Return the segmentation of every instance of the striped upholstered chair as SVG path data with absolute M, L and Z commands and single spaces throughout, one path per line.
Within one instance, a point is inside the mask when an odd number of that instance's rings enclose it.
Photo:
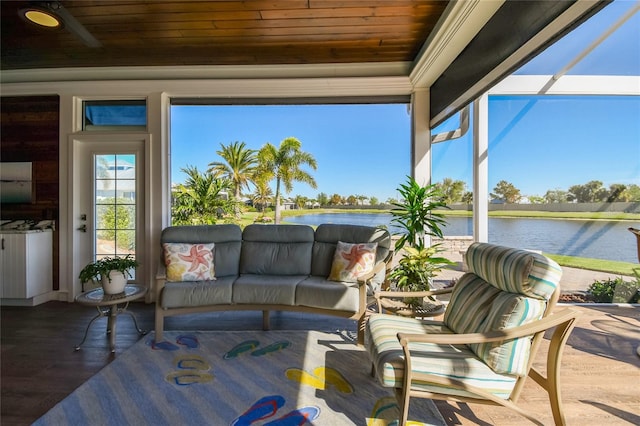
M 365 329 L 365 346 L 373 364 L 372 372 L 384 386 L 395 388 L 401 412 L 401 425 L 406 424 L 410 398 L 415 397 L 500 405 L 513 409 L 534 423 L 541 424 L 534 413 L 530 413 L 516 405 L 527 375 L 539 384 L 548 392 L 555 424 L 564 424 L 559 385 L 559 369 L 563 348 L 579 313 L 570 309 L 552 312 L 559 296 L 559 282 L 562 270 L 554 261 L 542 255 L 527 251 L 483 243 L 473 243 L 465 254 L 467 271 L 451 290 L 450 300 L 445 311 L 443 321 L 426 321 L 378 313 L 370 316 Z M 532 361 L 547 329 L 554 329 L 547 356 L 546 377 L 532 367 Z M 407 297 L 416 297 L 415 293 L 407 293 Z M 426 295 L 434 292 L 421 292 Z

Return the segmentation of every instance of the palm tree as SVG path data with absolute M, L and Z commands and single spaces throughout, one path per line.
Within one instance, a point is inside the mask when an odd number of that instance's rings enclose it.
M 186 182 L 177 186 L 174 192 L 174 202 L 172 214 L 175 224 L 213 224 L 218 214 L 219 209 L 224 209 L 228 203 L 222 195 L 226 191 L 230 190 L 232 185 L 231 181 L 226 178 L 220 178 L 210 172 L 200 173 L 196 167 L 190 166 L 181 169 L 187 176 Z
M 215 152 L 226 161 L 224 162 L 212 162 L 208 164 L 210 168 L 209 171 L 215 173 L 219 173 L 227 177 L 233 184 L 235 200 L 239 200 L 244 186 L 248 189 L 257 164 L 256 154 L 255 150 L 246 148 L 245 142 L 236 141 L 229 145 L 220 144 L 222 149 Z
M 276 179 L 275 204 L 275 224 L 280 223 L 281 215 L 280 207 L 281 191 L 281 185 L 283 185 L 286 192 L 291 192 L 294 181 L 306 183 L 315 189 L 317 185 L 314 178 L 306 171 L 301 169 L 301 166 L 307 165 L 316 171 L 317 167 L 317 163 L 315 159 L 311 154 L 301 151 L 301 143 L 296 137 L 290 137 L 282 140 L 278 149 L 270 143 L 265 144 L 258 153 L 259 167 L 258 165 L 259 174 L 269 181 L 274 178 Z
M 254 179 L 255 190 L 252 195 L 252 199 L 254 206 L 259 205 L 260 207 L 260 211 L 264 214 L 265 207 L 271 202 L 273 197 L 273 193 L 272 189 L 268 185 L 268 180 L 257 178 Z
M 309 200 L 308 197 L 307 197 L 300 195 L 296 195 L 294 198 L 294 202 L 299 209 L 303 209 L 306 205 Z

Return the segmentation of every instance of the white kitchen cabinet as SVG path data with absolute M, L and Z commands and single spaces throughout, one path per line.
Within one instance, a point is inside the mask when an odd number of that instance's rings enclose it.
M 0 298 L 5 299 L 29 299 L 52 290 L 52 230 L 42 231 L 6 231 L 0 232 Z

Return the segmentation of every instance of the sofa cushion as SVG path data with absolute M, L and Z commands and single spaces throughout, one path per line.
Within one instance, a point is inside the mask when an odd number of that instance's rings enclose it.
M 562 269 L 556 262 L 540 254 L 529 251 L 485 243 L 473 243 L 464 254 L 468 272 L 472 272 L 494 286 L 505 291 L 522 294 L 531 297 L 548 300 L 559 285 L 562 274 Z
M 331 270 L 328 279 L 332 281 L 357 282 L 359 278 L 371 273 L 375 264 L 375 256 L 377 243 L 346 243 L 338 240 L 333 258 Z
M 482 388 L 501 398 L 505 399 L 509 397 L 516 381 L 516 376 L 497 373 L 480 360 L 466 345 L 444 345 L 424 343 L 412 343 L 410 347 L 412 356 L 412 371 L 460 380 L 466 384 Z M 372 314 L 365 325 L 365 346 L 376 369 L 378 378 L 383 386 L 398 388 L 403 387 L 404 371 L 404 353 L 397 337 L 398 332 L 417 334 L 449 334 L 453 332 L 441 323 L 383 314 Z M 417 381 L 412 384 L 412 389 L 436 392 L 443 392 L 442 386 Z M 473 397 L 471 393 L 460 390 L 452 391 L 448 388 L 446 392 L 462 396 Z
M 301 225 L 269 225 L 251 224 L 244 229 L 240 267 L 240 274 L 275 275 L 279 276 L 294 275 L 309 275 L 311 268 L 311 259 L 314 236 L 313 228 Z
M 170 282 L 166 283 L 162 290 L 161 305 L 164 308 L 177 308 L 216 305 L 227 305 L 232 303 L 232 285 L 235 279 L 232 275 L 225 277 L 220 277 L 215 281 L 179 282 Z
M 192 281 L 215 280 L 214 259 L 214 255 L 215 243 L 204 244 L 200 243 L 196 244 L 182 243 L 165 243 L 163 244 L 167 281 Z
M 306 275 L 280 275 L 243 274 L 234 281 L 233 288 L 233 303 L 240 304 L 277 304 L 295 306 L 296 285 L 307 277 Z
M 164 228 L 161 234 L 161 244 L 168 243 L 215 243 L 214 261 L 215 273 L 217 278 L 228 276 L 238 276 L 239 270 L 242 236 L 242 230 L 238 225 L 232 224 L 221 224 L 217 225 L 175 226 Z
M 329 281 L 322 277 L 311 276 L 297 284 L 295 297 L 296 305 L 318 308 L 340 310 L 354 313 L 358 312 L 359 306 L 359 294 L 358 285 L 353 283 Z

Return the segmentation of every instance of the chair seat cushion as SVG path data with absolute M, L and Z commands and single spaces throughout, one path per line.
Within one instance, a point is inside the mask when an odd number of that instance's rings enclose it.
M 295 305 L 295 300 L 296 286 L 307 277 L 306 276 L 296 275 L 281 275 L 244 274 L 237 278 L 233 285 L 233 303 L 240 304 L 275 304 L 292 306 Z
M 330 281 L 323 277 L 317 277 L 311 276 L 299 283 L 296 287 L 296 304 L 300 306 L 305 306 L 317 308 L 339 310 L 351 312 L 355 314 L 358 310 L 359 306 L 359 288 L 357 283 L 341 282 Z
M 516 382 L 517 376 L 496 373 L 482 361 L 465 345 L 446 345 L 419 343 L 411 343 L 412 371 L 434 375 L 445 378 L 451 378 L 482 389 L 504 399 L 508 398 Z M 371 314 L 365 328 L 365 346 L 378 373 L 377 376 L 384 387 L 402 388 L 404 377 L 404 354 L 396 333 L 431 334 L 449 334 L 453 332 L 440 322 L 428 321 L 382 314 Z M 447 388 L 426 382 L 413 382 L 412 389 L 471 397 L 476 396 L 464 390 Z
M 236 277 L 222 277 L 212 281 L 167 282 L 162 290 L 161 305 L 164 308 L 196 307 L 201 306 L 230 304 L 232 301 L 232 284 Z

